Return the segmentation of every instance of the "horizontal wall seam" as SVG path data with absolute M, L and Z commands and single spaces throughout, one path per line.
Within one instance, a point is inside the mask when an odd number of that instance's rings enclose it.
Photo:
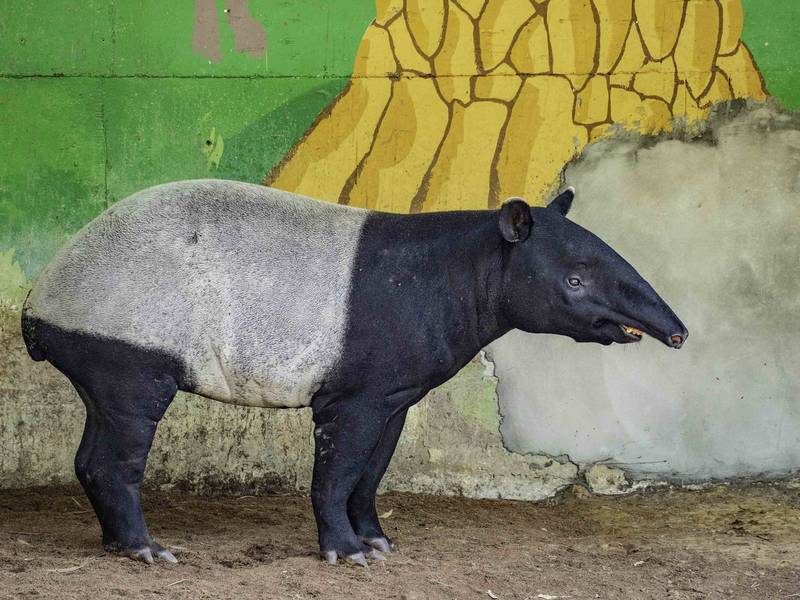
M 81 78 L 90 79 L 163 79 L 221 79 L 249 80 L 290 79 L 347 79 L 351 77 L 345 74 L 339 75 L 285 75 L 281 74 L 271 75 L 245 75 L 241 76 L 235 75 L 161 75 L 141 74 L 119 75 L 85 74 L 80 73 L 76 74 L 0 74 L 0 79 L 77 79 Z
M 392 74 L 370 75 L 330 74 L 291 74 L 215 75 L 193 74 L 184 75 L 156 74 L 120 74 L 58 73 L 41 74 L 29 73 L 0 73 L 0 79 L 55 79 L 76 78 L 99 79 L 234 79 L 238 80 L 301 79 L 381 79 L 432 78 L 495 77 L 502 78 L 552 76 L 550 77 L 567 76 L 590 75 L 592 73 L 531 73 L 523 72 L 511 74 L 481 73 L 447 74 L 422 74 L 407 72 Z M 773 73 L 794 72 L 791 68 L 782 69 L 770 68 L 765 70 Z M 627 75 L 635 75 L 638 71 L 620 71 L 616 74 Z M 681 71 L 685 74 L 699 73 L 701 71 Z

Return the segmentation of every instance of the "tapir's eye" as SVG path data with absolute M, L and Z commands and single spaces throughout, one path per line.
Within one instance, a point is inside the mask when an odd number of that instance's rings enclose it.
M 576 277 L 570 277 L 569 279 L 568 277 L 568 282 L 569 286 L 575 288 L 580 287 L 581 283 L 580 279 Z

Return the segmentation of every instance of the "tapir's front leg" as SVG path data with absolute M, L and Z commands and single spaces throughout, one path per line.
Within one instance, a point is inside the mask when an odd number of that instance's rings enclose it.
M 383 531 L 378 517 L 376 503 L 376 492 L 394 453 L 405 423 L 407 413 L 407 409 L 403 409 L 389 419 L 379 443 L 373 454 L 369 463 L 348 501 L 348 513 L 353 529 L 360 539 L 374 548 L 383 552 L 390 552 L 393 548 L 393 544 Z
M 318 400 L 313 404 L 315 427 L 315 459 L 311 495 L 319 536 L 320 553 L 328 562 L 334 564 L 338 558 L 346 558 L 365 566 L 367 557 L 382 558 L 382 554 L 363 542 L 354 531 L 347 514 L 348 499 L 362 476 L 379 442 L 391 413 L 367 399 L 358 397 L 330 401 Z

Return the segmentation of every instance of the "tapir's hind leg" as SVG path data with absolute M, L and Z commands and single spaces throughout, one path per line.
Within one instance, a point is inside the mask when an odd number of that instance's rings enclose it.
M 146 526 L 140 504 L 139 493 L 148 454 L 157 426 L 179 387 L 187 390 L 184 372 L 179 361 L 165 353 L 89 334 L 65 331 L 42 321 L 28 323 L 40 354 L 72 381 L 86 408 L 86 422 L 82 440 L 75 458 L 76 473 L 99 519 L 106 547 L 126 553 L 149 562 L 158 557 L 171 561 L 175 560 L 171 553 L 152 541 Z
M 88 386 L 72 381 L 86 406 L 87 416 L 83 437 L 75 461 L 76 474 L 92 504 L 102 528 L 104 546 L 110 550 L 119 551 L 150 563 L 155 557 L 176 563 L 175 556 L 151 539 L 146 525 L 140 503 L 140 490 L 147 458 L 155 433 L 157 424 L 176 392 L 175 382 L 170 379 L 133 382 L 129 380 L 122 384 L 110 378 L 103 382 L 92 381 Z
M 394 545 L 382 529 L 377 512 L 376 499 L 377 490 L 394 453 L 405 422 L 407 413 L 407 409 L 394 415 L 388 422 L 379 443 L 374 452 L 362 476 L 351 495 L 348 502 L 348 515 L 354 531 L 361 540 L 380 551 L 388 553 L 393 549 Z

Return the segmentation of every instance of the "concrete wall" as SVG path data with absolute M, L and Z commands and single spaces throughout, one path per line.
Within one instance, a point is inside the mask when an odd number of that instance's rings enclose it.
M 557 339 L 510 337 L 492 348 L 500 384 L 480 358 L 414 410 L 385 485 L 393 489 L 484 496 L 542 498 L 575 481 L 587 479 L 601 491 L 627 488 L 625 476 L 595 462 L 624 463 L 630 477 L 728 477 L 764 471 L 772 475 L 796 468 L 796 391 L 786 364 L 795 355 L 780 323 L 791 307 L 779 303 L 792 289 L 770 266 L 770 257 L 790 265 L 792 248 L 784 244 L 788 219 L 761 215 L 761 236 L 748 235 L 747 257 L 740 257 L 742 245 L 711 245 L 702 233 L 713 226 L 691 219 L 696 188 L 717 199 L 713 231 L 737 231 L 751 217 L 743 187 L 721 198 L 731 176 L 749 171 L 777 182 L 792 179 L 791 125 L 772 135 L 745 127 L 740 141 L 710 149 L 701 143 L 676 150 L 673 141 L 633 155 L 652 156 L 653 169 L 636 168 L 627 145 L 604 145 L 619 127 L 653 137 L 671 132 L 675 117 L 699 135 L 714 103 L 731 99 L 776 97 L 786 110 L 800 107 L 800 81 L 795 64 L 800 7 L 794 0 L 776 0 L 767 8 L 755 0 L 632 1 L 422 0 L 415 4 L 388 0 L 326 1 L 225 0 L 170 3 L 131 0 L 14 2 L 0 23 L 0 126 L 6 151 L 0 165 L 0 487 L 72 481 L 71 461 L 82 427 L 83 409 L 73 391 L 52 368 L 28 360 L 18 333 L 19 309 L 33 279 L 64 239 L 108 206 L 140 188 L 163 181 L 210 176 L 262 182 L 349 204 L 399 211 L 493 207 L 507 195 L 523 195 L 540 204 L 560 181 L 562 168 L 588 147 L 586 158 L 568 173 L 580 187 L 574 218 L 595 228 L 643 270 L 686 319 L 694 335 L 680 357 L 647 344 L 640 351 L 581 348 Z M 201 490 L 307 489 L 311 471 L 308 412 L 249 410 L 180 396 L 159 431 L 148 472 L 149 482 Z M 758 309 L 720 302 L 711 284 L 697 287 L 708 271 L 745 298 L 757 296 L 771 319 L 765 329 L 757 325 Z M 771 210 L 789 212 L 792 188 L 772 185 Z M 725 347 L 734 324 L 749 337 L 748 352 Z M 669 229 L 683 242 L 678 250 L 654 252 L 666 240 L 651 233 Z M 688 373 L 702 386 L 666 379 L 666 373 Z M 602 175 L 612 167 L 619 172 L 619 188 Z M 736 140 L 733 129 L 718 126 L 719 139 Z M 708 163 L 682 163 L 681 151 Z M 762 354 L 768 364 L 747 377 Z M 738 270 L 741 262 L 751 266 L 749 280 Z M 582 376 L 567 384 L 570 371 Z
M 650 339 L 636 347 L 602 347 L 578 344 L 564 338 L 510 334 L 488 350 L 497 364 L 505 444 L 516 451 L 566 453 L 579 463 L 606 462 L 625 469 L 634 475 L 688 480 L 792 473 L 800 464 L 800 382 L 794 374 L 800 358 L 800 278 L 800 120 L 759 107 L 732 118 L 722 109 L 702 140 L 668 139 L 656 143 L 644 138 L 598 143 L 567 169 L 566 180 L 578 190 L 570 218 L 596 232 L 632 261 L 682 318 L 692 333 L 684 349 L 676 353 Z

